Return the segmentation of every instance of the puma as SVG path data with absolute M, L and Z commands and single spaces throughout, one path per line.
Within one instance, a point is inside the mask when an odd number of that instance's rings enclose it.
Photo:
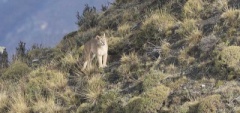
M 94 59 L 96 55 L 97 57 L 99 68 L 107 67 L 105 66 L 107 66 L 106 62 L 107 64 L 108 51 L 108 47 L 107 40 L 105 36 L 105 32 L 103 36 L 98 36 L 98 35 L 94 38 L 91 39 L 84 44 L 84 51 L 83 49 L 84 61 L 82 71 L 86 69 L 86 67 L 91 68 L 91 64 L 93 59 Z

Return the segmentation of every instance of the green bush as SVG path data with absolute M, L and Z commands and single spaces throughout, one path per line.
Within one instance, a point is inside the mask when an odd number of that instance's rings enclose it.
M 104 113 L 122 113 L 123 109 L 121 104 L 118 92 L 114 91 L 108 91 L 110 92 L 103 93 L 100 97 L 99 102 L 94 111 L 96 111 Z
M 161 80 L 163 80 L 166 75 L 160 71 L 155 70 L 153 71 L 149 71 L 151 72 L 146 74 L 144 79 L 143 82 L 143 90 L 145 91 L 149 89 L 158 85 L 159 83 L 160 85 Z
M 233 74 L 236 75 L 240 73 L 240 64 L 239 66 L 240 60 L 240 47 L 238 46 L 226 46 L 228 47 L 223 47 L 221 51 L 216 51 L 217 57 L 216 55 L 215 64 L 215 69 L 223 74 L 224 74 L 224 77 L 228 77 L 226 78 L 231 79 L 231 76 L 229 75 Z
M 2 78 L 5 79 L 16 81 L 20 79 L 21 77 L 26 75 L 31 71 L 30 66 L 29 68 L 27 64 L 20 61 L 16 61 L 12 64 L 11 64 L 9 68 L 8 67 L 4 73 L 3 72 Z
M 91 7 L 87 5 L 85 5 L 85 7 L 81 16 L 80 15 L 78 11 L 77 16 L 77 20 L 78 18 L 77 24 L 82 30 L 86 30 L 90 28 L 92 28 L 98 25 L 98 15 L 97 11 L 95 7 Z
M 128 3 L 134 1 L 132 0 L 116 0 L 116 3 L 120 4 L 124 3 Z
M 197 109 L 197 113 L 216 113 L 219 108 L 221 107 L 221 103 L 220 98 L 221 100 L 221 95 L 212 95 L 207 97 L 206 97 L 202 100 L 200 101 Z
M 163 102 L 167 99 L 170 92 L 170 88 L 167 87 L 163 85 L 157 85 L 159 86 L 153 87 L 153 88 L 148 90 L 144 93 L 139 96 L 141 97 L 133 97 L 128 103 L 125 108 L 126 109 L 126 113 L 157 113 L 157 112 L 162 106 Z

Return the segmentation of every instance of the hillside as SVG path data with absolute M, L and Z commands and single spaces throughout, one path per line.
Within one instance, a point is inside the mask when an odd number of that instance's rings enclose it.
M 8 68 L 0 70 L 1 72 L 0 112 L 19 112 L 23 113 L 34 112 L 93 113 L 236 113 L 240 112 L 240 85 L 239 81 L 240 71 L 240 39 L 239 35 L 240 25 L 240 16 L 240 0 L 146 0 L 116 0 L 110 7 L 101 12 L 97 12 L 91 7 L 86 7 L 83 15 L 79 15 L 78 20 L 79 30 L 72 32 L 65 36 L 61 42 L 54 48 L 43 48 L 38 46 L 34 47 L 24 55 L 17 55 L 15 60 Z M 83 72 L 81 71 L 83 59 L 83 44 L 95 35 L 105 33 L 108 39 L 109 49 L 109 54 L 108 67 L 101 69 L 97 68 Z M 37 64 L 30 61 L 37 57 L 41 60 Z

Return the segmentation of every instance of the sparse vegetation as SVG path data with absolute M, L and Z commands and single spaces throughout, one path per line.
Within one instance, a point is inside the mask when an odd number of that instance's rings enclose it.
M 240 86 L 239 82 L 240 68 L 240 37 L 239 29 L 240 15 L 239 6 L 240 2 L 235 0 L 168 0 L 116 0 L 110 7 L 102 6 L 102 12 L 97 12 L 96 8 L 86 5 L 82 15 L 77 14 L 77 23 L 79 30 L 70 33 L 63 37 L 63 39 L 55 48 L 45 48 L 41 45 L 33 45 L 31 49 L 27 50 L 25 42 L 20 42 L 17 48 L 13 61 L 6 65 L 7 61 L 5 62 L 1 61 L 0 78 L 0 112 L 41 113 L 39 112 L 50 113 L 56 112 L 71 113 L 162 113 L 233 113 L 240 111 Z M 84 43 L 94 36 L 105 33 L 108 40 L 109 48 L 109 57 L 108 66 L 103 69 L 95 68 L 86 72 L 81 72 L 83 60 L 82 55 Z

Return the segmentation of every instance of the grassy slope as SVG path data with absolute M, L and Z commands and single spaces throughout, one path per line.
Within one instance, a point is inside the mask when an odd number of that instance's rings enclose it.
M 233 0 L 213 0 L 209 1 L 203 0 L 168 0 L 168 3 L 164 0 L 117 0 L 115 5 L 112 6 L 106 11 L 99 13 L 97 26 L 93 28 L 75 31 L 64 37 L 63 41 L 53 50 L 57 51 L 51 63 L 35 68 L 28 67 L 20 62 L 13 63 L 8 69 L 1 71 L 4 73 L 1 81 L 0 104 L 0 112 L 80 112 L 84 113 L 88 112 L 119 113 L 154 113 L 158 112 L 185 113 L 235 112 L 240 111 L 239 96 L 240 95 L 239 76 L 240 46 L 239 48 L 240 11 L 237 7 L 240 2 Z M 80 71 L 82 59 L 81 56 L 83 48 L 81 46 L 85 41 L 99 33 L 103 33 L 104 31 L 108 37 L 109 45 L 109 66 L 105 69 L 96 69 L 88 71 L 84 74 Z M 17 78 L 13 79 L 16 74 Z

